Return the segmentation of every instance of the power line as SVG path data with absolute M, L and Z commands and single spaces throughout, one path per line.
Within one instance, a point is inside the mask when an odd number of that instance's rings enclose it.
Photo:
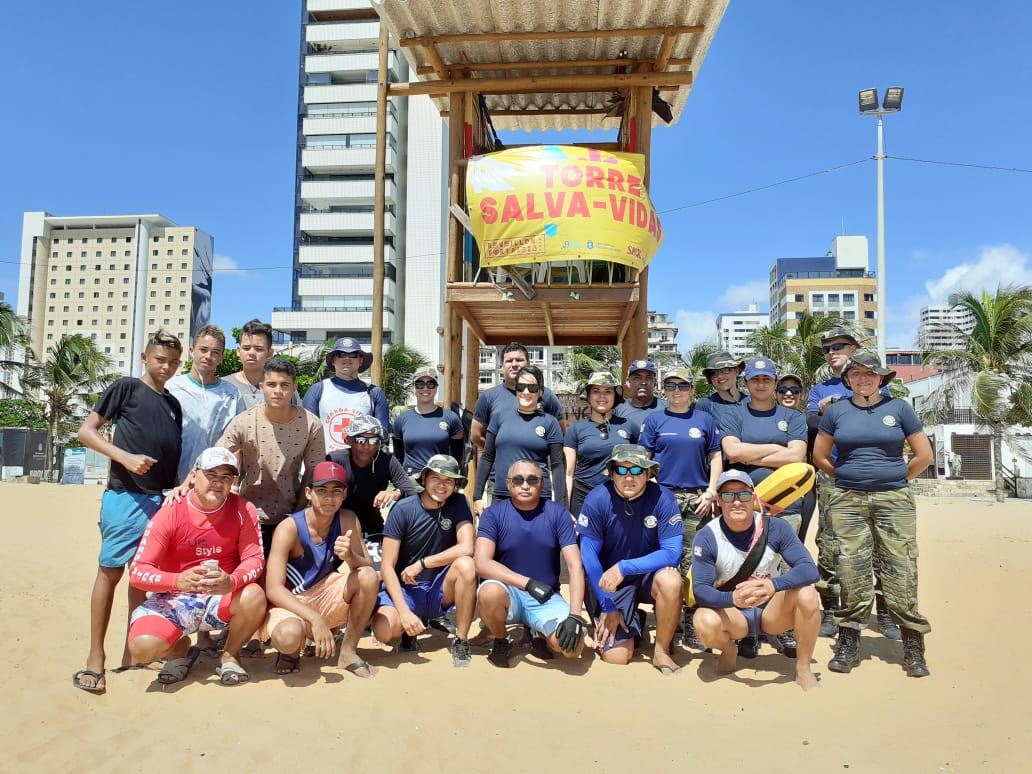
M 995 171 L 999 171 L 1025 173 L 1032 173 L 1032 169 L 1021 168 L 1017 167 L 1007 167 L 969 163 L 920 159 L 887 155 L 886 158 L 904 161 L 927 164 L 959 167 L 981 169 Z

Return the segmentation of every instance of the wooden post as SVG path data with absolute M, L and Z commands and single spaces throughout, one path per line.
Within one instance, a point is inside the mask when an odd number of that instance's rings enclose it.
M 449 134 L 448 153 L 449 175 L 449 208 L 454 204 L 461 206 L 463 199 L 464 167 L 457 162 L 465 157 L 464 132 L 466 112 L 466 94 L 456 92 L 449 96 Z M 444 345 L 445 349 L 444 398 L 446 406 L 459 401 L 461 396 L 462 340 L 462 329 L 460 317 L 446 300 L 444 316 Z M 462 280 L 463 242 L 463 228 L 454 215 L 449 215 L 446 263 L 446 281 L 448 285 Z
M 631 138 L 632 146 L 629 150 L 633 152 L 643 154 L 645 159 L 644 182 L 647 191 L 649 186 L 652 112 L 652 86 L 643 86 L 628 91 L 628 100 L 633 102 L 631 108 L 634 130 Z M 639 273 L 639 300 L 622 346 L 623 373 L 626 374 L 632 359 L 648 357 L 648 267 Z
M 385 242 L 385 178 L 389 36 L 385 22 L 379 21 L 379 50 L 377 92 L 376 133 L 376 148 L 374 178 L 374 203 L 373 270 L 371 336 L 371 350 L 373 357 L 371 372 L 371 382 L 376 385 L 382 385 L 383 369 L 383 331 L 385 260 L 384 254 Z
M 466 325 L 465 372 L 464 408 L 473 411 L 479 394 L 479 351 L 482 343 L 470 327 Z M 474 453 L 471 459 L 468 474 L 470 482 L 474 481 L 476 476 L 478 460 L 478 450 L 474 449 Z M 467 493 L 472 500 L 473 486 L 468 486 Z

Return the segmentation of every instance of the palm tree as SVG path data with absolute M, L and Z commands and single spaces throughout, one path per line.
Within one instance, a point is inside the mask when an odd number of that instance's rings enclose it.
M 26 319 L 17 315 L 9 303 L 0 301 L 0 371 L 17 371 L 23 369 L 24 363 L 15 359 L 15 347 L 28 347 L 28 323 Z M 0 395 L 16 395 L 19 394 L 4 381 L 0 379 Z
M 778 364 L 780 373 L 794 373 L 803 381 L 804 390 L 808 390 L 816 383 L 827 377 L 827 371 L 821 341 L 830 328 L 841 327 L 850 330 L 858 341 L 863 341 L 863 336 L 852 322 L 837 317 L 815 316 L 804 310 L 797 319 L 795 331 L 791 332 L 781 323 L 756 329 L 747 336 L 746 342 L 760 356 L 768 358 Z
M 32 353 L 20 379 L 27 394 L 34 396 L 34 400 L 43 407 L 47 420 L 47 445 L 46 470 L 51 471 L 54 445 L 58 438 L 73 432 L 76 424 L 86 413 L 96 394 L 117 378 L 117 374 L 111 372 L 112 359 L 97 349 L 93 339 L 80 334 L 62 336 L 58 342 L 47 350 L 45 358 L 40 362 Z
M 945 421 L 961 396 L 970 395 L 975 422 L 992 434 L 996 499 L 1002 503 L 1006 497 L 1003 469 L 1002 440 L 1010 436 L 1009 428 L 1014 424 L 1030 424 L 1032 399 L 1029 382 L 1032 377 L 1032 286 L 998 286 L 995 295 L 983 289 L 980 296 L 967 292 L 955 293 L 949 297 L 949 305 L 964 307 L 973 317 L 976 323 L 970 333 L 965 333 L 957 325 L 941 324 L 939 330 L 961 336 L 964 342 L 962 348 L 934 351 L 926 354 L 924 362 L 943 371 L 943 383 L 929 397 L 924 414 L 926 421 Z M 1009 444 L 1012 449 L 1022 449 L 1021 444 Z
M 622 349 L 618 346 L 592 345 L 594 346 L 572 346 L 565 359 L 561 375 L 563 384 L 567 385 L 576 390 L 587 381 L 591 374 L 600 371 L 607 371 L 615 377 L 618 383 L 622 383 Z
M 709 395 L 712 391 L 712 387 L 702 374 L 707 358 L 718 350 L 716 343 L 702 342 L 694 345 L 682 354 L 682 361 L 692 372 L 695 376 L 696 397 L 703 397 Z
M 382 388 L 386 394 L 390 405 L 394 406 L 403 405 L 407 402 L 412 374 L 421 368 L 430 365 L 429 359 L 419 351 L 411 348 L 400 342 L 394 342 L 384 350 L 382 358 Z

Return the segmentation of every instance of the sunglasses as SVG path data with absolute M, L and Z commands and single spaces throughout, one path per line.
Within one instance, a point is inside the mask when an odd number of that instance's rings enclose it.
M 736 491 L 732 492 L 720 492 L 719 496 L 722 501 L 730 504 L 736 500 L 743 503 L 747 503 L 752 501 L 754 496 L 752 491 Z
M 778 394 L 784 395 L 787 394 L 796 395 L 801 394 L 802 390 L 800 387 L 780 387 L 776 390 Z
M 334 357 L 344 357 L 350 359 L 362 359 L 362 354 L 358 352 L 337 352 Z
M 351 442 L 360 445 L 368 445 L 366 444 L 378 445 L 381 443 L 382 439 L 378 437 L 371 437 L 357 436 L 351 438 Z
M 542 478 L 538 476 L 532 475 L 524 477 L 525 476 L 516 475 L 518 476 L 513 476 L 508 479 L 510 483 L 520 487 L 525 483 L 531 486 L 536 486 L 542 482 Z
M 695 386 L 687 382 L 665 382 L 663 386 L 665 390 L 677 392 L 686 392 L 692 389 Z
M 528 392 L 532 394 L 536 394 L 539 393 L 541 388 L 540 385 L 529 383 L 516 383 L 516 392 Z
M 418 380 L 413 383 L 414 388 L 420 389 L 437 388 L 437 382 L 430 380 Z
M 642 474 L 645 469 L 641 466 L 625 466 L 617 465 L 613 468 L 618 475 L 629 475 L 636 476 Z
M 825 355 L 831 352 L 837 352 L 850 345 L 844 342 L 836 342 L 836 343 L 824 346 L 822 346 L 822 350 Z

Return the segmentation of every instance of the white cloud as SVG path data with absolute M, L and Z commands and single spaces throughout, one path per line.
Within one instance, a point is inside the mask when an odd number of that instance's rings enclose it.
M 678 334 L 676 338 L 679 350 L 683 353 L 687 351 L 696 344 L 704 342 L 714 342 L 716 338 L 716 315 L 709 311 L 689 311 L 680 309 L 676 312 L 675 319 L 678 329 Z
M 716 300 L 716 306 L 724 313 L 748 310 L 750 304 L 756 304 L 758 311 L 765 311 L 769 306 L 769 283 L 762 280 L 753 280 L 740 285 L 732 285 Z
M 213 265 L 214 272 L 222 277 L 247 277 L 247 271 L 240 268 L 235 260 L 225 255 L 216 254 L 214 258 Z
M 1032 272 L 1027 265 L 1030 257 L 1009 244 L 981 246 L 976 262 L 969 263 L 965 262 L 949 269 L 939 278 L 926 281 L 925 285 L 929 298 L 926 303 L 947 303 L 950 294 L 959 291 L 979 293 L 984 289 L 995 291 L 998 286 L 1012 284 L 1032 284 Z
M 983 289 L 993 292 L 1000 286 L 1011 284 L 1032 285 L 1032 270 L 1029 266 L 1031 257 L 1009 244 L 981 246 L 975 260 L 961 263 L 946 270 L 940 276 L 924 281 L 926 295 L 916 295 L 888 308 L 886 319 L 887 343 L 889 347 L 911 348 L 915 346 L 921 308 L 930 305 L 947 303 L 951 294 L 960 291 L 965 291 L 980 294 Z M 921 258 L 927 255 L 919 252 L 914 257 Z

